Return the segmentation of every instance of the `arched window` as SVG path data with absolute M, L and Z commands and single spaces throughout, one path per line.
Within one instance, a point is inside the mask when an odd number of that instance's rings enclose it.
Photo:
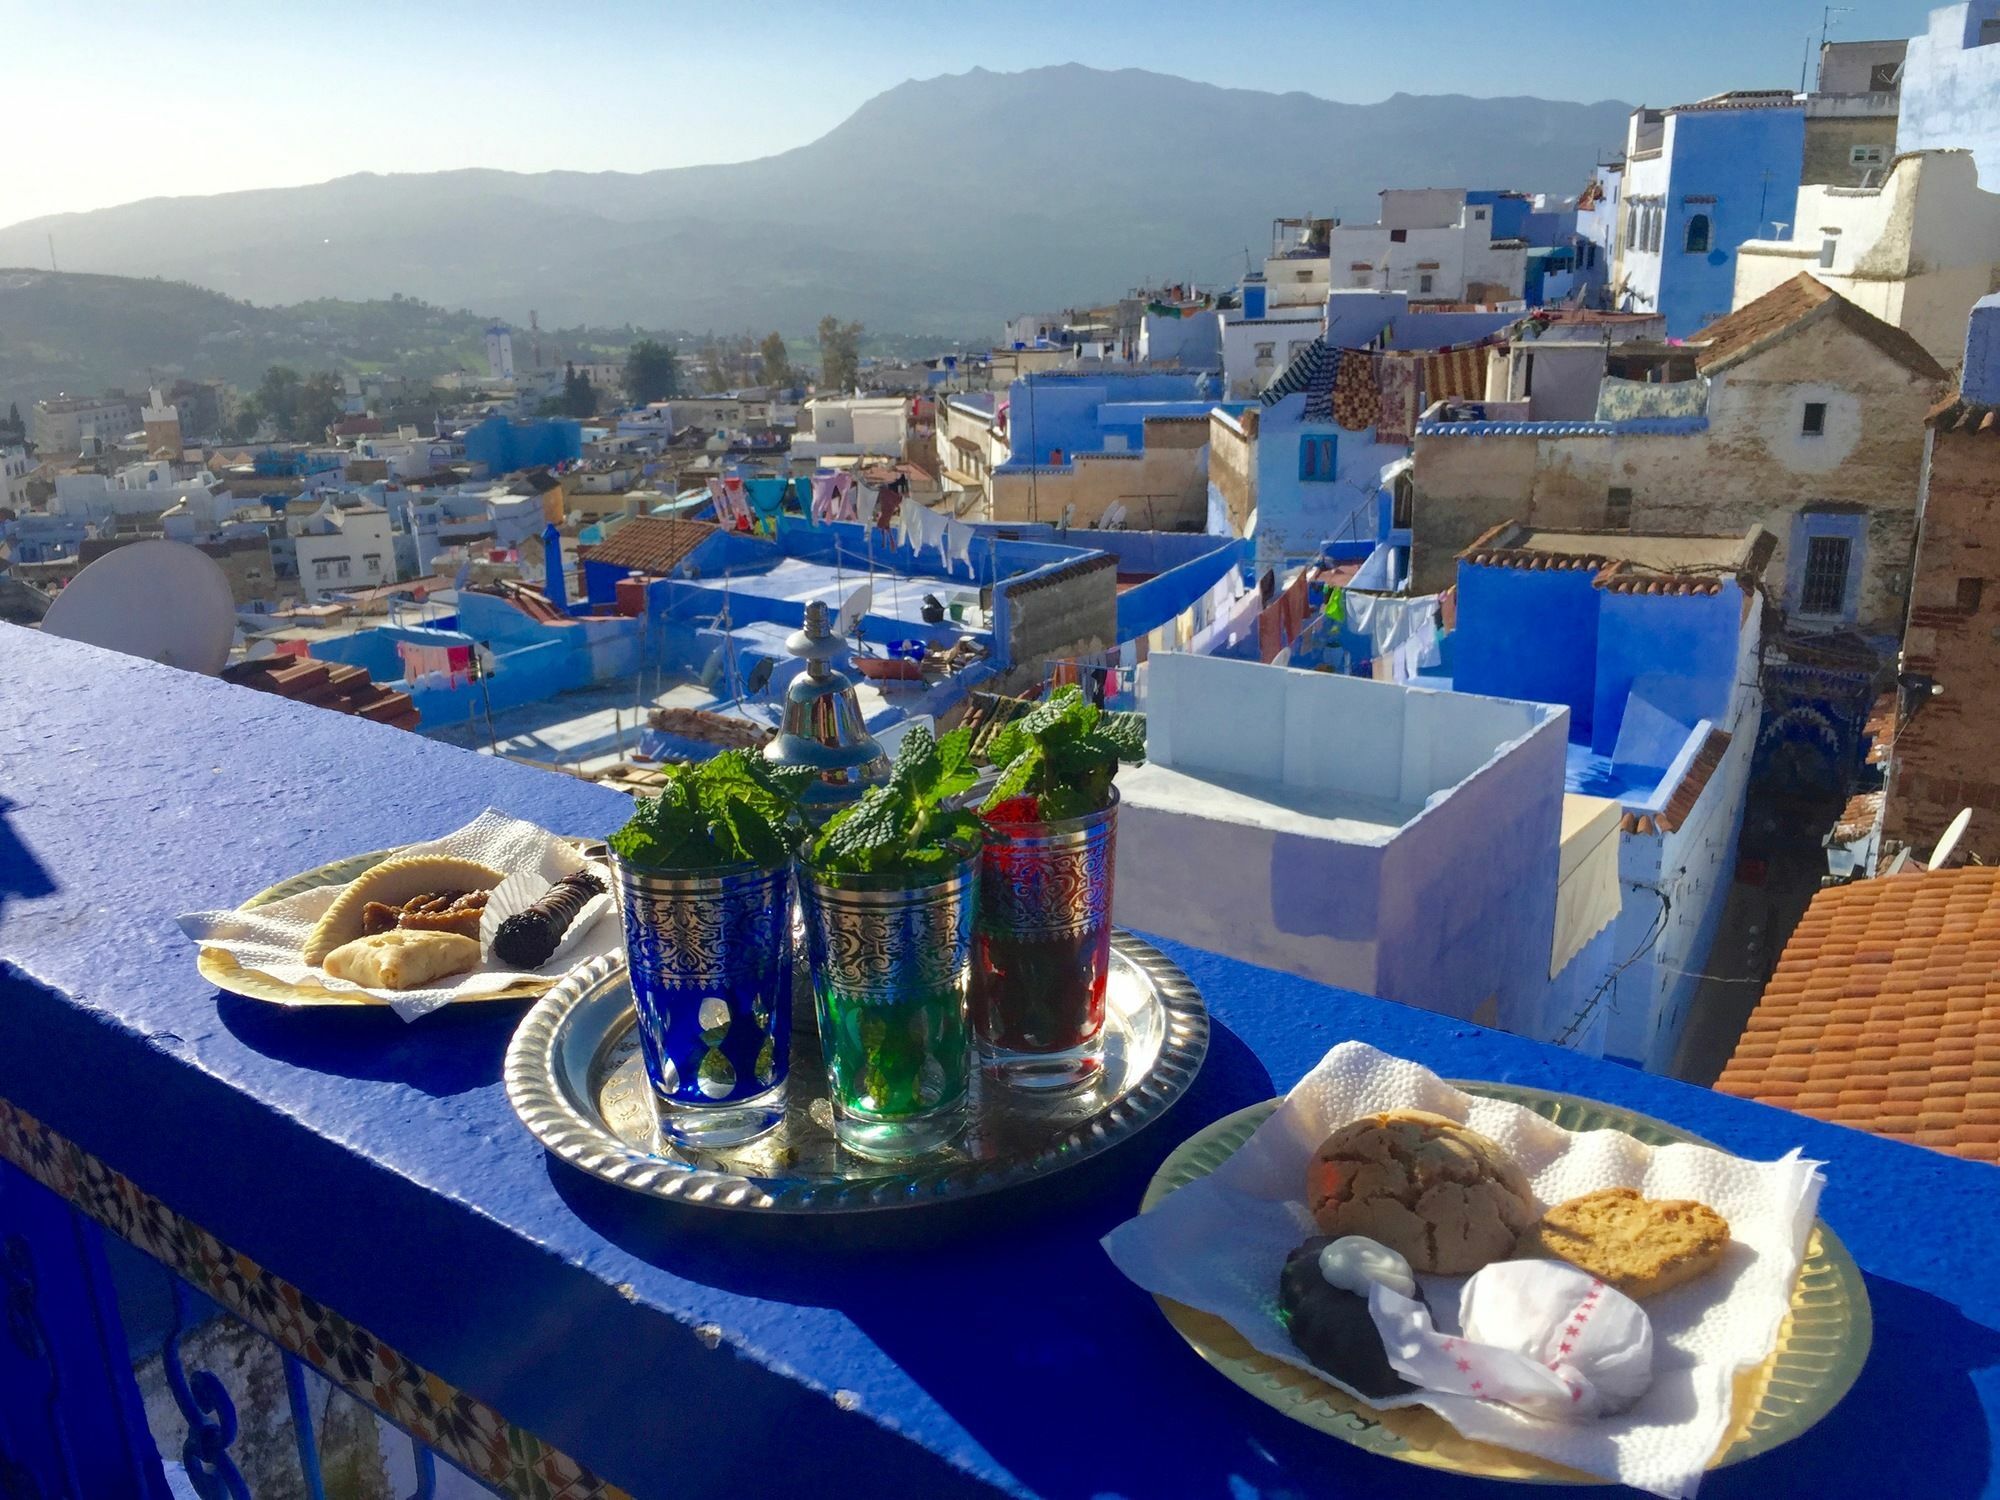
M 1662 208 L 1656 206 L 1649 209 L 1649 227 L 1647 249 L 1655 254 L 1661 250 L 1664 212 Z
M 1696 213 L 1689 218 L 1686 225 L 1684 249 L 1688 253 L 1706 253 L 1710 249 L 1711 233 L 1711 224 L 1709 216 L 1704 213 Z

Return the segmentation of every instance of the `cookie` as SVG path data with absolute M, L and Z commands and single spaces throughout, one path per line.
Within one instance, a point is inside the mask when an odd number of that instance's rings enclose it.
M 398 929 L 359 938 L 340 946 L 327 956 L 323 966 L 326 974 L 372 988 L 406 989 L 478 967 L 481 951 L 477 941 L 454 933 Z
M 1415 1389 L 1390 1366 L 1365 1295 L 1330 1284 L 1321 1268 L 1321 1252 L 1333 1242 L 1327 1237 L 1314 1237 L 1291 1252 L 1280 1276 L 1280 1310 L 1293 1343 L 1313 1365 L 1363 1396 L 1378 1400 Z
M 1406 1109 L 1356 1119 L 1323 1141 L 1308 1168 L 1306 1201 L 1320 1231 L 1331 1236 L 1364 1235 L 1400 1253 L 1417 1272 L 1462 1276 L 1513 1254 L 1518 1235 L 1535 1221 L 1537 1209 L 1525 1175 L 1498 1145 L 1472 1129 L 1441 1116 Z
M 1720 1262 L 1731 1239 L 1727 1220 L 1705 1204 L 1688 1200 L 1651 1200 L 1631 1188 L 1607 1188 L 1566 1201 L 1550 1209 L 1522 1238 L 1519 1254 L 1563 1260 L 1597 1276 L 1630 1297 L 1643 1300 L 1700 1277 Z

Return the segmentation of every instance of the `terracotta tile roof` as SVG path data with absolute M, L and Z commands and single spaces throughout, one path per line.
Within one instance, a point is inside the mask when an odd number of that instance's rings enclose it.
M 576 623 L 573 617 L 556 606 L 546 594 L 530 586 L 511 580 L 501 580 L 488 584 L 468 585 L 465 592 L 485 594 L 503 599 L 532 619 L 544 624 L 569 624 Z
M 1677 831 L 1692 813 L 1702 793 L 1720 764 L 1731 741 L 1730 733 L 1712 729 L 1660 812 L 1653 814 L 1624 813 L 1620 822 L 1621 833 L 1657 834 Z
M 1510 520 L 1486 531 L 1458 556 L 1469 564 L 1533 571 L 1591 570 L 1595 587 L 1618 593 L 1677 595 L 1715 595 L 1725 579 L 1734 578 L 1749 593 L 1775 553 L 1776 537 L 1756 525 L 1741 536 L 1673 536 L 1626 532 L 1553 531 Z
M 623 522 L 605 542 L 579 550 L 582 561 L 617 565 L 654 576 L 667 576 L 697 547 L 720 529 L 713 523 L 677 518 L 638 516 Z
M 1956 431 L 1984 436 L 2000 436 L 2000 406 L 1972 402 L 1955 393 L 1934 407 L 1927 415 L 1927 424 L 1941 431 Z
M 1864 838 L 1873 831 L 1881 815 L 1884 797 L 1883 791 L 1879 789 L 1857 794 L 1848 799 L 1832 830 L 1833 842 L 1848 843 Z
M 1789 90 L 1735 90 L 1715 95 L 1693 102 L 1671 106 L 1666 113 L 1765 108 L 1798 107 L 1798 96 Z
M 1695 364 L 1703 374 L 1730 366 L 1822 316 L 1834 317 L 1850 330 L 1923 378 L 1943 381 L 1948 373 L 1914 337 L 1864 310 L 1807 273 L 1803 272 L 1694 333 L 1687 342 L 1701 347 Z
M 307 657 L 281 655 L 238 662 L 223 669 L 223 680 L 275 695 L 405 729 L 416 729 L 420 715 L 408 693 L 376 684 L 366 668 Z
M 1978 1160 L 2000 1163 L 2000 867 L 1969 867 L 1877 878 L 1820 891 L 1797 928 L 1717 1085 L 1718 1090 Z

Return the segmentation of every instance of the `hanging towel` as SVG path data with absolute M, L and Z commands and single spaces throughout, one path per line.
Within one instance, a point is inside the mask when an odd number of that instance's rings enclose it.
M 810 513 L 812 521 L 821 522 L 833 520 L 833 507 L 836 496 L 836 474 L 815 474 L 811 480 L 812 499 Z
M 975 533 L 971 527 L 955 519 L 945 521 L 944 534 L 944 553 L 947 565 L 964 563 L 970 576 L 973 572 L 969 546 Z
M 1378 374 L 1380 412 L 1377 429 L 1377 442 L 1407 447 L 1413 440 L 1418 398 L 1418 371 L 1415 359 L 1399 355 L 1386 355 L 1379 361 Z
M 857 483 L 850 501 L 856 518 L 863 526 L 873 526 L 876 518 L 879 496 L 879 490 L 864 483 Z
M 1376 426 L 1381 405 L 1376 373 L 1377 357 L 1350 349 L 1343 354 L 1331 399 L 1334 421 L 1347 431 L 1359 431 Z
M 1328 590 L 1323 609 L 1324 616 L 1332 626 L 1338 628 L 1343 625 L 1345 618 L 1344 596 L 1345 592 L 1343 588 L 1332 588 Z

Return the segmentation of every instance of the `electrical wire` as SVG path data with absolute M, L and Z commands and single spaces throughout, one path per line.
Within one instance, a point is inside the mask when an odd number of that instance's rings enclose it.
M 1642 942 L 1629 957 L 1612 971 L 1554 1039 L 1554 1046 L 1565 1046 L 1594 1012 L 1603 996 L 1614 987 L 1619 976 L 1645 956 L 1664 934 L 1671 907 L 1671 898 L 1663 888 L 1636 882 L 1636 889 L 1649 890 L 1661 900 L 1661 910 Z

